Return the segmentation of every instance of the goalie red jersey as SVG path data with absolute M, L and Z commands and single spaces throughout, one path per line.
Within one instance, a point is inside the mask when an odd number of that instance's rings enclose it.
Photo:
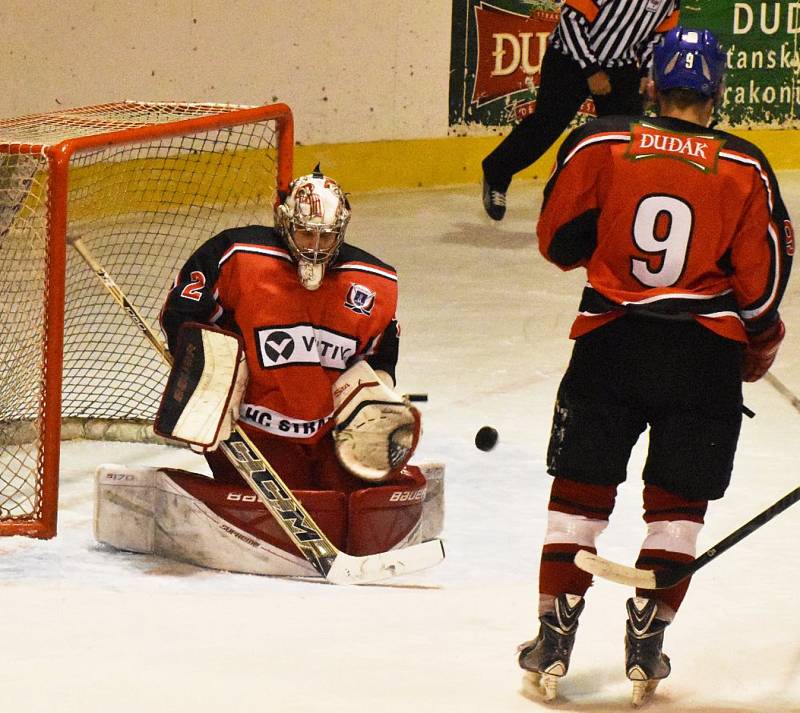
M 573 132 L 561 147 L 553 175 L 548 182 L 537 231 L 542 255 L 565 270 L 585 265 L 588 279 L 570 337 L 577 337 L 627 312 L 639 312 L 667 318 L 694 319 L 723 337 L 746 342 L 746 332 L 758 332 L 773 322 L 789 276 L 794 245 L 793 230 L 773 173 L 763 153 L 749 142 L 719 130 L 698 130 L 697 125 L 663 117 L 634 121 L 623 116 L 594 121 Z
M 318 289 L 311 292 L 299 283 L 295 265 L 279 233 L 271 227 L 251 226 L 223 231 L 199 248 L 185 264 L 168 296 L 160 318 L 170 349 L 174 351 L 179 325 L 191 321 L 215 325 L 241 334 L 244 342 L 249 378 L 240 413 L 241 423 L 262 433 L 314 443 L 332 428 L 333 405 L 331 385 L 344 370 L 362 356 L 375 368 L 394 374 L 398 350 L 398 336 L 395 314 L 397 299 L 397 279 L 395 270 L 366 252 L 345 243 Z

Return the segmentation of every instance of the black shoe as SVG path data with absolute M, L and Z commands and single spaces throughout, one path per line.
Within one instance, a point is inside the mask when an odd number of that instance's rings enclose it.
M 484 175 L 483 179 L 482 192 L 483 204 L 486 211 L 490 218 L 496 221 L 502 220 L 506 211 L 506 193 L 491 186 Z
M 670 674 L 671 668 L 669 657 L 662 653 L 664 631 L 669 622 L 656 618 L 657 604 L 654 600 L 636 597 L 628 600 L 626 605 L 628 616 L 625 640 L 626 664 L 626 676 L 633 681 L 633 706 L 639 706 L 651 696 L 659 682 Z

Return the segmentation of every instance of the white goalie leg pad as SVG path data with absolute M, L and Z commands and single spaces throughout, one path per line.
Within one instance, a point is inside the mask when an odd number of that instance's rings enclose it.
M 198 450 L 215 450 L 221 442 L 228 438 L 235 425 L 248 377 L 242 342 L 238 335 L 205 325 L 189 323 L 181 327 L 173 365 L 154 424 L 154 431 L 161 436 L 186 443 Z
M 365 361 L 359 361 L 344 372 L 333 384 L 334 416 L 336 426 L 333 432 L 337 456 L 344 467 L 351 473 L 368 481 L 378 482 L 407 463 L 413 454 L 419 439 L 420 429 L 420 413 L 380 378 Z
M 97 468 L 95 479 L 94 536 L 97 541 L 122 550 L 150 554 L 155 552 L 155 498 L 156 494 L 155 481 L 158 472 L 155 468 L 102 465 Z
M 276 576 L 317 577 L 318 573 L 303 557 L 296 556 L 257 538 L 216 514 L 204 503 L 191 495 L 164 472 L 154 468 L 111 465 L 101 465 L 96 472 L 96 489 L 94 527 L 95 540 L 120 550 L 151 554 L 217 570 Z
M 427 462 L 415 464 L 426 478 L 427 484 L 423 508 L 419 539 L 424 542 L 439 537 L 443 531 L 445 514 L 445 483 L 444 479 L 445 471 L 445 463 L 435 462 Z

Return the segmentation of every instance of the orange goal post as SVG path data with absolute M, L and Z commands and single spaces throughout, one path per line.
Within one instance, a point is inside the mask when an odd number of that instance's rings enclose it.
M 294 137 L 292 111 L 284 104 L 253 107 L 216 104 L 149 102 L 122 102 L 0 120 L 0 399 L 0 535 L 55 536 L 61 439 L 80 438 L 139 441 L 153 439 L 151 425 L 167 375 L 163 360 L 114 301 L 85 261 L 68 244 L 79 237 L 153 328 L 165 297 L 179 267 L 197 246 L 224 228 L 253 224 L 271 224 L 274 202 L 291 180 Z

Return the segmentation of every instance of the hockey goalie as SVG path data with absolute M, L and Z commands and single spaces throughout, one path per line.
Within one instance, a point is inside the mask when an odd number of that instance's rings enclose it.
M 441 531 L 443 519 L 443 467 L 439 464 L 409 465 L 421 432 L 419 411 L 394 389 L 399 342 L 396 270 L 343 239 L 351 215 L 349 201 L 336 182 L 317 170 L 295 180 L 275 211 L 275 227 L 251 226 L 224 230 L 201 245 L 183 266 L 167 296 L 160 320 L 174 362 L 154 425 L 156 433 L 203 454 L 213 477 L 185 471 L 110 465 L 98 468 L 95 531 L 98 541 L 120 549 L 156 554 L 217 569 L 283 576 L 312 576 L 316 574 L 218 447 L 238 423 L 336 547 L 351 555 L 367 555 L 432 539 Z

